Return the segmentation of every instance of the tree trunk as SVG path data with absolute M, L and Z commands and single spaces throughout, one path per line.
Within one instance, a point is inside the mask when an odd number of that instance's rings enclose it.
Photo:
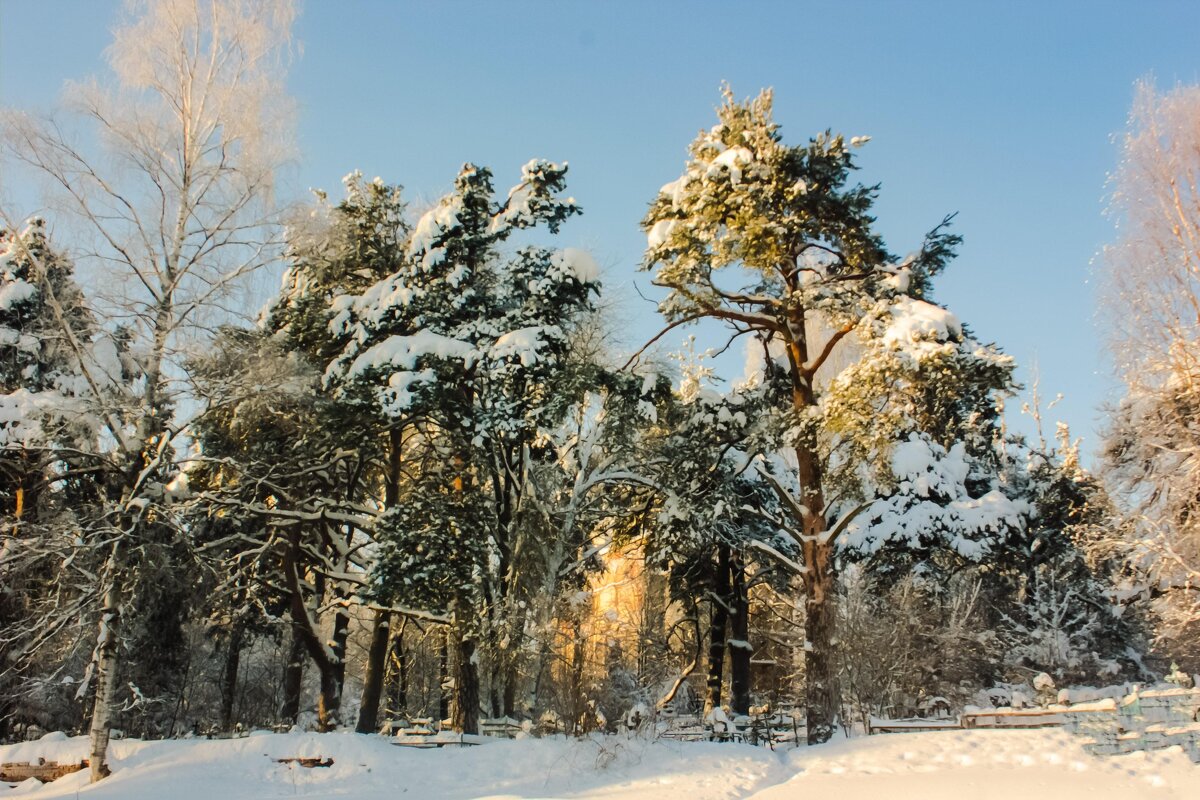
M 581 622 L 577 619 L 575 623 L 575 632 L 572 650 L 571 693 L 573 711 L 572 718 L 572 734 L 579 735 L 586 732 L 585 725 L 586 700 L 584 688 L 585 646 L 585 638 L 583 634 Z
M 468 734 L 479 734 L 480 685 L 476 660 L 476 644 L 473 638 L 465 634 L 459 639 L 457 671 L 455 685 L 452 726 L 455 731 Z
M 745 715 L 749 713 L 751 689 L 751 663 L 752 650 L 749 643 L 749 603 L 744 564 L 740 555 L 734 552 L 729 559 L 731 578 L 731 596 L 733 608 L 732 621 L 732 632 L 729 651 L 731 665 L 731 709 L 736 714 Z
M 119 664 L 120 608 L 120 597 L 117 579 L 114 574 L 105 592 L 97 642 L 96 691 L 90 729 L 90 768 L 91 782 L 95 783 L 111 773 L 106 760 L 112 722 L 112 711 L 116 698 Z
M 337 727 L 340 708 L 341 688 L 334 665 L 330 663 L 317 662 L 320 675 L 320 693 L 317 706 L 318 730 L 325 732 L 331 731 Z
M 714 574 L 713 597 L 710 610 L 709 643 L 706 712 L 721 707 L 727 632 L 729 595 L 730 553 L 728 545 L 722 544 L 718 546 L 716 570 Z
M 338 611 L 334 614 L 332 635 L 330 641 L 330 649 L 332 657 L 329 665 L 332 679 L 336 683 L 338 697 L 342 693 L 345 683 L 347 645 L 349 634 L 350 617 L 343 607 L 339 607 Z
M 493 648 L 493 662 L 489 670 L 489 704 L 491 717 L 495 719 L 501 717 L 502 707 L 502 686 L 501 688 L 503 670 L 499 662 L 502 654 L 498 652 L 498 648 Z
M 831 737 L 835 727 L 840 699 L 834 650 L 836 619 L 836 582 L 833 541 L 827 540 L 822 469 L 819 455 L 811 445 L 802 441 L 795 449 L 798 481 L 800 489 L 798 520 L 802 535 L 801 547 L 805 572 L 802 579 L 805 592 L 806 624 L 805 661 L 807 741 L 810 745 L 823 743 Z M 792 320 L 791 329 L 799 334 L 790 349 L 794 409 L 801 413 L 817 404 L 812 383 L 815 376 L 804 368 L 809 356 L 804 334 L 806 322 L 802 311 Z
M 220 723 L 221 730 L 227 732 L 232 730 L 234 721 L 234 709 L 242 643 L 242 625 L 235 621 L 232 625 L 229 636 L 228 645 L 221 683 L 221 700 Z
M 359 716 L 356 730 L 361 733 L 374 733 L 378 721 L 380 700 L 383 694 L 388 670 L 391 634 L 391 613 L 380 610 L 376 614 L 370 647 Z M 391 509 L 398 505 L 402 472 L 403 438 L 402 430 L 397 427 L 388 431 L 388 466 L 385 478 L 385 509 Z M 405 680 L 402 643 L 397 643 L 400 655 L 401 682 Z M 396 638 L 399 642 L 403 634 L 403 624 L 400 633 Z
M 833 546 L 827 543 L 809 542 L 806 547 L 805 565 L 808 569 L 804 582 L 806 591 L 805 648 L 806 702 L 808 745 L 827 742 L 835 730 L 840 699 L 834 651 L 836 611 L 836 579 L 833 560 Z
M 342 680 L 344 676 L 344 646 L 339 652 L 336 642 L 340 625 L 342 637 L 346 634 L 347 622 L 338 618 L 345 618 L 345 613 L 340 610 L 335 618 L 334 639 L 332 646 L 327 646 L 321 639 L 316 618 L 310 614 L 301 587 L 299 558 L 300 546 L 300 530 L 294 527 L 289 534 L 289 545 L 284 557 L 284 571 L 290 596 L 289 601 L 293 631 L 300 641 L 320 673 L 320 693 L 317 706 L 318 728 L 323 731 L 331 730 L 337 726 L 340 707 Z M 324 593 L 318 591 L 318 597 Z
M 505 648 L 496 648 L 501 662 L 500 676 L 502 683 L 500 712 L 506 717 L 515 718 L 517 693 L 521 683 L 520 675 L 521 657 L 528 614 L 528 607 L 522 603 L 515 603 L 516 609 L 509 621 L 509 631 Z
M 290 633 L 287 660 L 284 667 L 283 688 L 283 700 L 280 712 L 281 718 L 293 725 L 297 723 L 300 706 L 303 681 L 303 666 L 304 646 L 300 635 L 293 628 Z
M 364 680 L 364 685 L 356 729 L 357 733 L 373 733 L 378 730 L 377 726 L 387 658 L 391 619 L 391 613 L 379 609 L 376 613 L 368 655 Z
M 516 712 L 515 706 L 518 675 L 515 665 L 510 664 L 508 668 L 505 672 L 505 679 L 503 695 L 503 715 L 510 718 L 515 718 Z
M 451 629 L 447 627 L 442 638 L 439 656 L 439 673 L 441 694 L 439 700 L 439 722 L 447 720 L 450 716 L 450 709 L 453 692 L 453 682 L 450 676 L 449 665 L 449 656 Z
M 407 625 L 407 618 L 404 618 L 399 630 L 391 637 L 386 684 L 386 692 L 388 699 L 388 713 L 397 716 L 407 715 L 408 677 L 408 655 L 404 646 L 404 636 Z

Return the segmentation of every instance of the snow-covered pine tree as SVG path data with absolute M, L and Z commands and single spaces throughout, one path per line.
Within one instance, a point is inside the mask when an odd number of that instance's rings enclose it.
M 567 359 L 571 330 L 591 307 L 590 296 L 598 289 L 598 271 L 590 256 L 580 251 L 528 246 L 505 258 L 500 247 L 518 230 L 543 227 L 553 234 L 579 207 L 562 196 L 566 166 L 535 160 L 523 166 L 522 179 L 503 199 L 496 199 L 488 169 L 465 165 L 451 192 L 417 222 L 407 246 L 407 256 L 396 272 L 355 297 L 343 298 L 333 327 L 350 341 L 326 376 L 344 397 L 366 396 L 382 414 L 417 420 L 434 462 L 422 477 L 426 483 L 381 522 L 380 535 L 385 541 L 377 577 L 380 594 L 414 601 L 453 618 L 457 667 L 454 725 L 459 730 L 477 731 L 480 690 L 478 646 L 482 638 L 496 660 L 512 641 L 516 561 L 529 471 L 540 433 L 558 424 L 580 391 Z M 460 531 L 454 547 L 437 540 L 445 530 Z
M 263 322 L 268 331 L 324 374 L 348 344 L 346 332 L 331 324 L 344 309 L 345 302 L 395 272 L 403 261 L 410 231 L 400 187 L 386 184 L 379 177 L 367 182 L 358 170 L 344 177 L 345 197 L 332 207 L 322 192 L 308 219 L 296 219 L 289 231 L 289 254 L 293 263 L 284 277 L 283 288 Z M 321 386 L 329 452 L 346 451 L 347 442 L 356 442 L 362 468 L 357 469 L 351 481 L 334 493 L 354 502 L 380 501 L 385 509 L 397 504 L 403 480 L 405 439 L 412 420 L 407 417 L 382 415 L 371 401 L 356 397 L 353 392 L 331 393 L 327 384 Z M 392 612 L 380 607 L 376 611 L 357 729 L 361 732 L 375 731 Z M 344 651 L 348 619 L 344 607 L 335 612 L 336 646 L 331 659 L 322 651 L 309 649 L 318 666 L 344 677 Z M 358 597 L 358 591 L 335 584 L 331 588 L 340 593 L 342 602 Z M 365 529 L 356 535 L 370 535 Z
M 778 501 L 754 464 L 764 449 L 775 441 L 769 396 L 756 380 L 718 392 L 709 369 L 696 359 L 686 362 L 680 390 L 659 401 L 643 437 L 638 469 L 652 481 L 640 494 L 653 510 L 646 518 L 630 520 L 651 564 L 661 565 L 668 571 L 671 601 L 678 603 L 701 631 L 701 607 L 708 605 L 707 648 L 697 641 L 696 656 L 680 670 L 680 681 L 700 666 L 701 653 L 707 651 L 706 707 L 721 707 L 727 651 L 730 665 L 730 706 L 735 713 L 748 714 L 750 702 L 749 574 L 755 565 L 766 567 L 752 571 L 761 581 L 775 566 L 795 567 L 796 547 L 773 523 Z M 649 372 L 645 381 L 649 386 L 655 374 Z M 670 700 L 670 692 L 659 701 Z
M 65 402 L 79 391 L 79 357 L 90 347 L 94 322 L 73 276 L 73 264 L 50 248 L 43 219 L 35 218 L 21 231 L 0 231 L 0 405 L 0 437 L 6 463 L 2 493 L 4 506 L 17 521 L 38 510 L 38 493 L 44 481 L 35 451 L 41 446 L 50 447 L 61 424 Z
M 855 505 L 834 501 L 843 496 L 840 476 L 856 459 L 843 459 L 840 449 L 845 439 L 866 437 L 879 423 L 874 413 L 834 423 L 839 387 L 854 389 L 849 379 L 839 385 L 840 373 L 876 340 L 894 349 L 891 362 L 912 361 L 908 369 L 920 375 L 922 350 L 970 351 L 971 342 L 942 309 L 925 299 L 931 282 L 951 258 L 958 240 L 938 225 L 916 253 L 901 262 L 889 253 L 874 228 L 870 212 L 876 188 L 851 183 L 852 149 L 866 140 L 822 134 L 805 146 L 785 146 L 771 115 L 771 92 L 741 104 L 726 90 L 717 125 L 694 140 L 683 176 L 662 188 L 643 223 L 649 240 L 645 268 L 654 272 L 654 283 L 669 290 L 659 307 L 672 327 L 708 317 L 725 322 L 739 333 L 753 333 L 766 342 L 765 377 L 777 388 L 775 409 L 788 418 L 786 469 L 769 471 L 786 512 L 780 521 L 798 545 L 806 614 L 807 741 L 821 743 L 832 734 L 839 706 L 834 644 L 837 539 L 853 518 Z M 886 409 L 892 393 L 903 397 L 919 391 L 889 380 L 876 383 L 885 395 L 864 393 L 863 409 Z M 887 464 L 902 432 L 894 427 L 878 436 L 878 445 L 861 450 L 875 464 Z M 984 352 L 982 361 L 991 362 L 992 384 L 1006 380 L 1010 366 L 1002 356 Z M 906 414 L 901 421 L 919 430 L 921 417 Z M 840 424 L 862 424 L 856 435 L 841 429 Z
M 1027 524 L 1003 541 L 990 560 L 983 580 L 1010 664 L 1052 675 L 1060 685 L 1112 683 L 1118 676 L 1137 680 L 1146 674 L 1141 658 L 1146 646 L 1146 610 L 1129 601 L 1131 594 L 1122 551 L 1112 548 L 1112 538 L 1123 522 L 1103 483 L 1080 464 L 1079 443 L 1071 441 L 1066 426 L 1060 424 L 1054 447 L 1040 441 L 1036 447 L 1019 440 L 1005 448 L 1010 461 L 1005 472 L 1014 496 L 1026 505 Z
M 76 401 L 79 355 L 90 348 L 94 323 L 74 278 L 72 262 L 51 248 L 43 219 L 32 219 L 22 230 L 0 230 L 0 499 L 5 513 L 0 533 L 0 698 L 0 739 L 15 717 L 21 696 L 40 693 L 19 685 L 33 676 L 32 660 L 53 661 L 44 651 L 57 642 L 63 620 L 54 610 L 56 561 L 71 550 L 69 533 L 74 521 L 71 509 L 88 503 L 90 484 L 71 475 L 72 454 L 94 434 Z
M 190 363 L 197 394 L 208 399 L 209 410 L 194 425 L 201 451 L 190 477 L 208 549 L 222 564 L 210 613 L 227 621 L 226 697 L 236 682 L 240 632 L 283 617 L 288 637 L 307 656 L 319 673 L 318 725 L 326 729 L 338 724 L 346 673 L 351 607 L 361 605 L 376 505 L 393 507 L 400 492 L 405 422 L 375 414 L 368 403 L 339 400 L 319 379 L 347 341 L 329 329 L 336 301 L 390 274 L 401 260 L 408 232 L 400 188 L 353 172 L 344 178 L 345 197 L 335 205 L 320 191 L 315 204 L 293 220 L 288 232 L 288 267 L 281 288 L 254 331 L 225 327 L 209 354 Z M 382 671 L 391 611 L 377 609 L 375 630 L 383 642 L 368 664 L 359 728 L 374 732 Z M 282 717 L 294 722 L 299 709 L 299 663 L 288 661 Z

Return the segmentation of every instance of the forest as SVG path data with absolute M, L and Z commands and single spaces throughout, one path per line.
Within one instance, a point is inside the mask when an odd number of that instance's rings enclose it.
M 571 196 L 568 163 L 464 164 L 440 200 L 410 201 L 400 175 L 370 178 L 356 171 L 304 202 L 278 202 L 277 176 L 295 153 L 286 136 L 292 2 L 149 3 L 114 31 L 110 78 L 70 86 L 63 118 L 3 109 L 0 148 L 6 169 L 35 176 L 53 200 L 35 210 L 0 204 L 0 743 L 54 730 L 89 734 L 92 776 L 103 776 L 111 737 L 167 738 L 262 729 L 377 732 L 396 719 L 429 718 L 469 734 L 495 718 L 567 735 L 632 728 L 666 710 L 744 715 L 763 708 L 795 709 L 809 745 L 883 717 L 916 717 L 1042 686 L 1102 686 L 1200 673 L 1200 432 L 1200 87 L 1139 83 L 1115 168 L 1109 212 L 1119 223 L 1097 263 L 1104 334 L 1125 396 L 1104 409 L 1104 447 L 1093 464 L 1036 386 L 1017 383 L 1015 360 L 935 298 L 961 244 L 952 210 L 911 235 L 916 251 L 892 250 L 874 217 L 885 188 L 856 179 L 869 137 L 795 136 L 775 122 L 774 107 L 801 99 L 722 88 L 714 115 L 698 107 L 682 173 L 627 213 L 646 235 L 641 269 L 658 290 L 659 335 L 623 348 L 597 259 L 560 239 L 588 202 Z

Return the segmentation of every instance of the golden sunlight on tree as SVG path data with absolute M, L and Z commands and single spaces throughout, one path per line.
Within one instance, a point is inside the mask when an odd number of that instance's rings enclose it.
M 1145 80 L 1137 85 L 1127 130 L 1121 142 L 1122 160 L 1112 179 L 1111 213 L 1117 226 L 1118 240 L 1104 250 L 1101 265 L 1101 314 L 1118 372 L 1128 392 L 1114 413 L 1105 453 L 1113 480 L 1130 501 L 1133 561 L 1150 575 L 1149 591 L 1160 599 L 1169 634 L 1186 639 L 1200 619 L 1200 532 L 1195 519 L 1200 508 L 1200 437 L 1195 424 L 1200 405 L 1200 86 L 1179 86 L 1164 92 Z

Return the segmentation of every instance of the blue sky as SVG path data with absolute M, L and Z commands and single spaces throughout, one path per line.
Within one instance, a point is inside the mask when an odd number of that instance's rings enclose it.
M 624 333 L 631 346 L 657 331 L 655 309 L 632 291 L 645 240 L 636 226 L 659 186 L 677 176 L 695 131 L 713 124 L 719 84 L 727 79 L 740 97 L 772 85 L 785 140 L 798 144 L 824 128 L 873 138 L 859 153 L 863 181 L 883 183 L 876 216 L 892 251 L 906 253 L 947 213 L 958 212 L 956 227 L 966 242 L 934 293 L 984 338 L 1017 357 L 1027 383 L 1036 364 L 1044 396 L 1067 395 L 1049 416 L 1066 420 L 1092 450 L 1102 401 L 1113 396 L 1089 280 L 1092 258 L 1113 233 L 1103 212 L 1106 177 L 1117 161 L 1113 136 L 1122 129 L 1136 79 L 1152 73 L 1161 85 L 1200 80 L 1200 5 L 1192 2 L 749 2 L 309 2 L 295 32 L 303 48 L 288 81 L 300 105 L 298 136 L 303 156 L 286 181 L 295 196 L 317 186 L 338 193 L 340 177 L 354 168 L 404 186 L 413 200 L 432 200 L 447 189 L 462 161 L 491 165 L 502 187 L 516 180 L 521 163 L 535 156 L 571 162 L 570 190 L 586 211 L 564 229 L 563 245 L 588 247 L 605 269 L 608 287 L 623 300 Z M 64 81 L 104 71 L 101 55 L 119 4 L 106 0 L 0 0 L 0 105 L 43 108 L 53 103 Z

